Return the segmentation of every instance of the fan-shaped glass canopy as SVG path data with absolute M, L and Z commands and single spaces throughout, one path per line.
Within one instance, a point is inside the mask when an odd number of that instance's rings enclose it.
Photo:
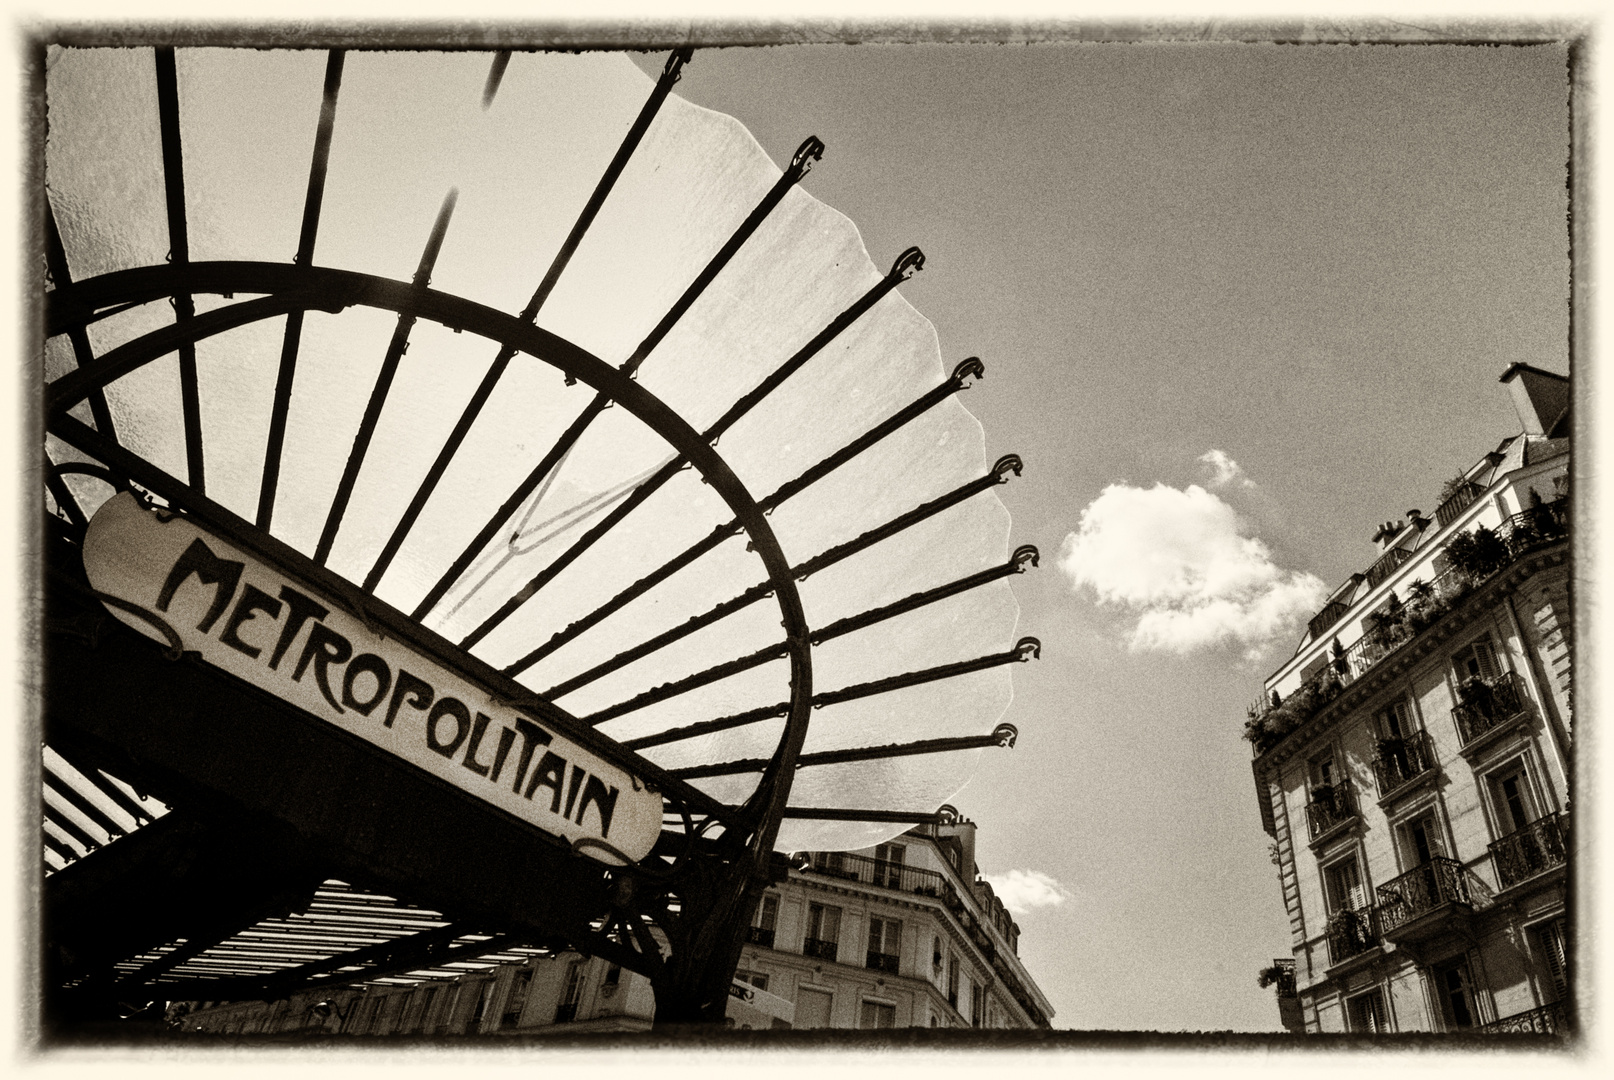
M 1018 610 L 1006 578 L 1035 556 L 1008 550 L 1009 517 L 991 489 L 1020 464 L 986 461 L 981 427 L 956 397 L 982 369 L 943 361 L 934 329 L 896 289 L 923 261 L 915 251 L 885 270 L 872 263 L 852 222 L 806 193 L 798 181 L 824 149 L 813 139 L 783 173 L 738 122 L 668 95 L 683 57 L 657 83 L 621 54 L 362 52 L 52 48 L 47 58 L 49 257 L 56 302 L 47 315 L 47 468 L 52 512 L 81 525 L 123 484 L 179 510 L 202 498 L 343 578 L 361 612 L 368 596 L 395 609 L 668 772 L 732 807 L 750 799 L 795 710 L 806 729 L 779 849 L 867 847 L 902 829 L 898 823 L 791 816 L 816 810 L 932 812 L 967 781 L 980 746 L 1010 701 L 1010 663 L 1035 651 L 1013 639 Z

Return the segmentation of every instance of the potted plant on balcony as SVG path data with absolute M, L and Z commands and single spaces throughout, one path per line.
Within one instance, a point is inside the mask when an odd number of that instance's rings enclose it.
M 1489 682 L 1476 675 L 1468 677 L 1458 684 L 1457 693 L 1460 704 L 1469 710 L 1487 719 L 1492 718 L 1495 704 L 1495 691 Z
M 1311 804 L 1320 808 L 1330 814 L 1337 813 L 1337 793 L 1333 784 L 1319 784 L 1311 789 L 1310 798 Z
M 1257 986 L 1264 989 L 1282 980 L 1286 973 L 1284 968 L 1275 964 L 1257 971 Z
M 1451 566 L 1476 582 L 1485 579 L 1508 562 L 1510 557 L 1507 544 L 1498 533 L 1487 527 L 1482 526 L 1471 532 L 1461 533 L 1451 539 L 1446 546 L 1445 554 Z

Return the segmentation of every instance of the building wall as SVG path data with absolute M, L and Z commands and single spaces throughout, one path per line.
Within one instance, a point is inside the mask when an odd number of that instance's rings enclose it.
M 1381 1022 L 1390 1030 L 1439 1031 L 1515 1017 L 1560 999 L 1537 933 L 1542 925 L 1564 917 L 1566 868 L 1561 861 L 1510 885 L 1502 880 L 1492 844 L 1516 830 L 1499 780 L 1519 768 L 1530 818 L 1538 820 L 1569 809 L 1567 764 L 1572 712 L 1572 635 L 1568 617 L 1569 575 L 1563 543 L 1527 554 L 1475 590 L 1444 617 L 1349 681 L 1345 693 L 1256 760 L 1257 786 L 1267 801 L 1293 937 L 1298 995 L 1307 1031 L 1344 1031 L 1373 1026 L 1365 994 L 1379 994 Z M 1550 491 L 1568 461 L 1565 453 L 1524 468 L 1525 446 L 1515 446 L 1517 469 L 1499 476 L 1463 518 L 1375 589 L 1360 588 L 1347 617 L 1303 645 L 1266 685 L 1286 697 L 1300 687 L 1300 673 L 1330 652 L 1334 637 L 1352 643 L 1364 630 L 1363 616 L 1384 601 L 1390 588 L 1433 576 L 1444 541 L 1479 522 L 1495 523 L 1529 505 L 1529 490 Z M 1328 868 L 1353 858 L 1358 869 L 1361 907 L 1395 903 L 1381 888 L 1411 895 L 1431 879 L 1423 858 L 1430 852 L 1459 862 L 1471 901 L 1467 913 L 1410 921 L 1377 947 L 1338 963 L 1329 948 L 1329 916 L 1343 904 L 1329 895 Z M 1511 730 L 1465 744 L 1455 717 L 1460 655 L 1479 638 L 1492 643 L 1498 668 L 1516 677 L 1526 717 Z M 1381 788 L 1374 767 L 1386 709 L 1402 702 L 1404 725 L 1428 736 L 1436 766 L 1414 782 Z M 1314 836 L 1306 809 L 1322 779 L 1323 759 L 1355 789 L 1357 815 L 1349 823 Z M 1469 1024 L 1460 1024 L 1440 989 L 1450 978 L 1445 965 L 1465 964 L 1471 1001 Z M 1430 822 L 1423 855 L 1411 828 L 1419 819 Z
M 838 874 L 798 869 L 768 891 L 777 904 L 772 947 L 749 943 L 743 951 L 737 976 L 795 1006 L 800 1021 L 817 1000 L 829 1004 L 826 1027 L 970 1027 L 1005 1028 L 1047 1026 L 1052 1010 L 1015 954 L 1019 931 L 984 881 L 975 880 L 973 823 L 963 821 L 946 827 L 925 826 L 900 838 L 906 875 L 892 888 L 872 883 L 875 848 L 838 856 L 857 869 Z M 457 979 L 311 992 L 280 1002 L 203 1003 L 179 1019 L 187 1029 L 226 1033 L 325 1032 L 359 1035 L 498 1035 L 647 1030 L 655 1013 L 654 993 L 647 977 L 569 952 L 468 973 Z M 837 907 L 841 911 L 836 960 L 803 954 L 810 903 Z M 868 967 L 870 918 L 895 920 L 902 924 L 896 973 Z M 729 1015 L 736 1027 L 789 1027 L 793 1025 L 730 999 Z M 949 1001 L 949 964 L 957 964 L 957 1000 Z M 1008 971 L 1031 1008 L 1019 1002 L 1000 971 Z

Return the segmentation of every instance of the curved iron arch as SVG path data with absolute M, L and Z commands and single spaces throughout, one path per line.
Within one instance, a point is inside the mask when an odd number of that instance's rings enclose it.
M 680 416 L 631 377 L 558 335 L 478 302 L 403 281 L 336 268 L 247 261 L 222 261 L 156 265 L 112 272 L 52 290 L 46 297 L 46 335 L 55 336 L 90 324 L 99 312 L 194 293 L 255 296 L 152 331 L 108 351 L 90 366 L 66 374 L 46 386 L 46 427 L 70 443 L 71 433 L 58 430 L 68 409 L 121 377 L 184 346 L 265 319 L 313 310 L 335 313 L 350 307 L 369 307 L 435 322 L 457 332 L 469 332 L 558 368 L 569 378 L 585 383 L 631 413 L 693 465 L 736 515 L 763 563 L 781 611 L 791 663 L 790 711 L 777 748 L 755 791 L 735 817 L 752 831 L 747 847 L 754 859 L 767 859 L 783 812 L 810 718 L 812 680 L 810 636 L 791 567 L 762 510 L 723 458 Z M 366 593 L 363 603 L 382 603 Z

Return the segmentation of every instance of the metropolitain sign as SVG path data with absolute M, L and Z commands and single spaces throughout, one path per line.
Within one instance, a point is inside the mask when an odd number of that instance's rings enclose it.
M 190 518 L 148 511 L 129 493 L 119 493 L 102 506 L 89 525 L 83 546 L 84 568 L 94 589 L 151 612 L 179 634 L 182 650 L 198 652 L 202 660 L 445 781 L 565 841 L 584 841 L 579 850 L 606 862 L 618 862 L 597 840 L 635 861 L 648 854 L 661 832 L 662 799 L 627 772 L 532 719 L 407 642 L 385 637 L 331 598 L 204 530 Z M 149 637 L 168 643 L 160 629 L 109 603 L 110 614 Z

